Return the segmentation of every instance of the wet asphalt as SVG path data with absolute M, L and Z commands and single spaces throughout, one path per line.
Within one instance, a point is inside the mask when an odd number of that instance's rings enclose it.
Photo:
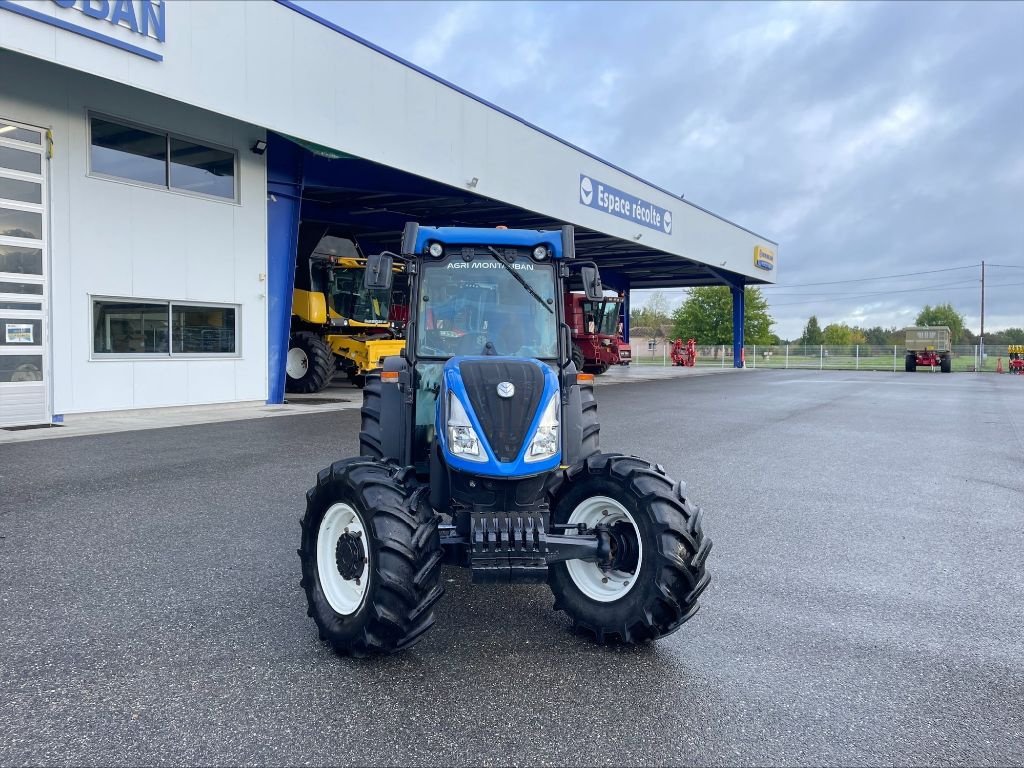
M 0 765 L 168 764 L 739 765 L 1021 764 L 1024 749 L 1024 379 L 995 375 L 750 371 L 599 388 L 603 448 L 650 457 L 687 481 L 716 545 L 708 561 L 714 575 L 698 615 L 673 636 L 640 648 L 601 648 L 572 633 L 543 586 L 472 587 L 461 571 L 448 570 L 436 625 L 415 649 L 386 659 L 356 661 L 337 658 L 318 639 L 298 584 L 298 515 L 317 468 L 356 451 L 357 411 L 0 445 Z

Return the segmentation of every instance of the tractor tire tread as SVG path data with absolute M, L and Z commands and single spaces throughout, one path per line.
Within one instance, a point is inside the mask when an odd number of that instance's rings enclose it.
M 363 403 L 361 409 L 361 424 L 360 431 L 358 436 L 361 456 L 375 458 L 383 458 L 383 450 L 381 432 L 381 381 L 379 372 L 367 375 L 363 390 Z

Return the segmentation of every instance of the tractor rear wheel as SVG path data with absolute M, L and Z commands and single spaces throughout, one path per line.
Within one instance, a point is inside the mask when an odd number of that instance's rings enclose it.
M 381 430 L 381 392 L 382 386 L 380 372 L 367 375 L 365 385 L 363 389 L 363 402 L 361 410 L 361 428 L 359 435 L 360 455 L 364 457 L 377 458 L 383 458 Z
M 441 550 L 437 519 L 427 501 L 427 487 L 413 487 L 414 469 L 364 458 L 340 460 L 318 474 L 316 486 L 307 492 L 306 512 L 301 520 L 302 534 L 299 552 L 302 569 L 301 585 L 306 595 L 309 615 L 314 619 L 321 637 L 340 655 L 364 656 L 392 653 L 415 644 L 434 623 L 433 607 L 444 591 L 440 579 Z
M 333 374 L 334 364 L 333 351 L 323 338 L 312 332 L 296 332 L 290 337 L 289 348 L 286 359 L 286 391 L 294 393 L 307 394 L 319 392 L 326 388 Z
M 951 372 L 951 357 L 945 356 L 940 359 L 940 371 L 943 373 L 947 373 Z
M 548 579 L 555 597 L 555 610 L 564 610 L 577 628 L 594 636 L 599 642 L 616 641 L 636 643 L 655 639 L 674 632 L 699 609 L 698 598 L 711 580 L 704 564 L 713 544 L 702 532 L 701 511 L 684 497 L 685 484 L 672 482 L 661 467 L 638 458 L 615 454 L 597 454 L 564 471 L 550 490 L 553 521 L 560 524 L 582 523 L 589 529 L 599 524 L 611 530 L 615 542 L 612 565 L 602 568 L 598 564 L 575 560 L 552 564 Z
M 905 372 L 916 372 L 916 356 L 911 354 L 907 354 L 905 360 Z
M 579 384 L 582 409 L 582 449 L 580 455 L 584 460 L 600 452 L 600 423 L 598 413 L 598 407 L 593 384 Z
M 585 359 L 581 348 L 577 345 L 573 345 L 571 355 L 572 360 L 575 365 L 578 373 L 583 371 Z

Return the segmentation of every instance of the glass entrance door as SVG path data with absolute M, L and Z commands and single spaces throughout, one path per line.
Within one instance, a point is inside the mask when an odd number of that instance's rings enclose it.
M 47 270 L 48 219 L 47 215 L 46 160 L 48 141 L 45 130 L 21 124 L 0 116 L 0 427 L 50 423 L 51 417 L 49 391 L 49 347 Z

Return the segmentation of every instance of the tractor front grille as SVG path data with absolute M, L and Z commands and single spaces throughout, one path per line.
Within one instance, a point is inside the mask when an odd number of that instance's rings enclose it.
M 496 358 L 483 360 L 465 360 L 460 363 L 460 369 L 470 403 L 484 431 L 484 436 L 498 460 L 505 463 L 514 461 L 518 455 L 540 404 L 544 389 L 544 374 L 536 363 Z M 509 398 L 498 397 L 498 384 L 509 381 L 515 388 L 515 394 Z

